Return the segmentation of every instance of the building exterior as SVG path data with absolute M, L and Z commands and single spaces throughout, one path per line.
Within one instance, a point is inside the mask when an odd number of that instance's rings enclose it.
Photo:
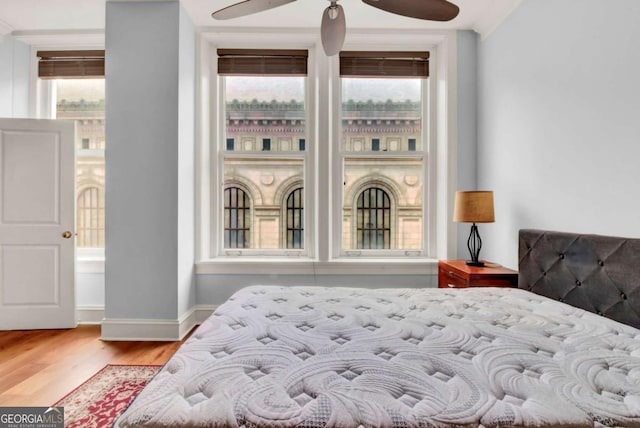
M 260 101 L 240 102 L 235 100 L 227 104 L 224 171 L 224 248 L 296 249 L 303 247 L 304 160 L 295 154 L 309 149 L 305 132 L 305 106 L 299 102 L 264 102 Z M 374 249 L 422 249 L 423 221 L 423 158 L 405 156 L 422 148 L 420 103 L 414 102 L 397 103 L 389 101 L 384 103 L 347 101 L 343 104 L 341 150 L 344 155 L 343 228 L 343 250 Z
M 63 99 L 56 102 L 56 119 L 76 120 L 76 196 L 76 214 L 77 246 L 81 248 L 104 248 L 104 234 L 105 216 L 104 212 L 105 166 L 104 156 L 105 142 L 105 110 L 104 99 L 96 101 L 68 101 Z

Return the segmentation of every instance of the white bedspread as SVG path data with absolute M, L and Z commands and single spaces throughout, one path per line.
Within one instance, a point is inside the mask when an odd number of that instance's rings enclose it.
M 253 286 L 238 291 L 195 331 L 116 423 L 116 427 L 359 427 L 496 427 L 529 426 L 585 427 L 602 426 L 640 426 L 640 331 L 607 319 L 522 290 L 501 288 L 457 289 L 382 289 Z

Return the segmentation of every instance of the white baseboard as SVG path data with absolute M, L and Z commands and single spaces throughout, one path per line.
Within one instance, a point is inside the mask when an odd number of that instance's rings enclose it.
M 180 341 L 196 326 L 202 323 L 215 310 L 216 306 L 204 305 L 197 305 L 176 320 L 123 319 L 110 319 L 104 318 L 101 323 L 102 327 L 101 339 L 105 341 Z
M 104 317 L 104 306 L 87 306 L 83 307 L 76 307 L 76 318 L 79 325 L 97 325 L 101 324 Z
M 217 309 L 218 305 L 197 305 L 196 308 L 196 322 L 199 326 L 203 322 Z

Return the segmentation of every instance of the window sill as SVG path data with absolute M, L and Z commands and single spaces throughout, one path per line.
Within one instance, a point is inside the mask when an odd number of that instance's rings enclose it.
M 76 273 L 105 273 L 105 261 L 104 257 L 78 257 L 76 263 Z
M 240 274 L 271 275 L 275 274 L 288 275 L 433 275 L 437 274 L 438 259 L 419 258 L 398 260 L 387 259 L 383 260 L 378 259 L 348 260 L 335 260 L 322 262 L 310 259 L 302 260 L 293 260 L 285 258 L 255 258 L 249 259 L 223 258 L 211 260 L 203 260 L 196 263 L 196 274 Z

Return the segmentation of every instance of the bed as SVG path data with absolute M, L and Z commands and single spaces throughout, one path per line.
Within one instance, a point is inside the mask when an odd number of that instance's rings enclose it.
M 522 229 L 519 235 L 519 288 L 415 289 L 371 289 L 340 287 L 302 287 L 252 286 L 238 291 L 192 334 L 113 426 L 120 428 L 139 427 L 499 427 L 552 426 L 557 427 L 640 426 L 640 303 L 637 296 L 640 283 L 640 240 Z

